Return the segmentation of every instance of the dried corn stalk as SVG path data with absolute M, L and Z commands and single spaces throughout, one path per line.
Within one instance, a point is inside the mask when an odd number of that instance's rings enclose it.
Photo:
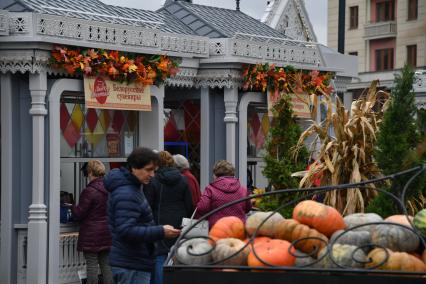
M 300 187 L 305 188 L 311 187 L 315 178 L 321 176 L 321 185 L 335 185 L 361 182 L 381 175 L 380 171 L 373 159 L 373 151 L 376 140 L 376 134 L 389 98 L 389 94 L 382 91 L 377 91 L 377 81 L 373 81 L 366 95 L 352 103 L 351 116 L 337 97 L 334 111 L 330 97 L 325 96 L 323 103 L 327 104 L 328 110 L 325 121 L 319 124 L 315 122 L 302 134 L 298 142 L 298 147 L 303 146 L 305 139 L 312 135 L 316 135 L 310 149 L 319 141 L 320 148 L 316 163 L 310 167 L 308 171 L 298 172 L 293 176 L 301 176 Z M 369 201 L 378 193 L 374 190 L 357 189 L 325 192 L 325 203 L 334 207 L 342 213 L 347 214 L 358 212 L 363 212 Z M 330 128 L 334 130 L 334 136 L 330 136 Z M 295 154 L 297 155 L 297 148 Z

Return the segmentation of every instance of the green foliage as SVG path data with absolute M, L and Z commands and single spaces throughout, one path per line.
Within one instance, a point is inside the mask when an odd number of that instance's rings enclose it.
M 306 148 L 301 149 L 296 161 L 294 157 L 294 149 L 302 132 L 301 128 L 297 123 L 293 111 L 289 95 L 283 95 L 281 99 L 277 102 L 273 108 L 274 118 L 268 136 L 266 144 L 266 149 L 267 153 L 264 159 L 266 163 L 263 173 L 268 179 L 274 189 L 298 188 L 299 179 L 291 176 L 292 173 L 306 169 L 308 156 L 308 152 Z M 280 205 L 288 202 L 293 199 L 297 198 L 296 194 L 281 194 L 277 196 L 266 197 L 261 203 L 262 210 L 273 210 Z M 293 207 L 283 208 L 281 214 L 288 216 Z
M 366 210 L 368 212 L 375 213 L 381 216 L 386 217 L 393 215 L 398 214 L 397 212 L 401 212 L 402 211 L 398 210 L 398 206 L 394 199 L 382 193 L 378 193 L 380 194 L 370 202 Z M 388 191 L 391 189 L 387 188 L 383 188 Z
M 410 67 L 405 66 L 402 71 L 402 75 L 396 75 L 395 80 L 395 85 L 391 93 L 390 104 L 384 115 L 383 121 L 380 126 L 374 157 L 379 167 L 384 175 L 392 174 L 414 166 L 418 161 L 409 158 L 420 141 L 420 134 L 418 126 L 414 117 L 416 112 L 415 99 L 415 95 L 412 89 L 414 74 Z M 381 193 L 368 206 L 367 211 L 377 213 L 384 217 L 395 214 L 401 213 L 401 210 L 393 200 L 385 194 Z M 385 189 L 399 197 L 409 177 L 399 177 L 392 182 L 390 186 Z M 418 196 L 422 190 L 422 179 L 417 179 L 416 183 L 411 186 L 406 198 L 407 199 Z

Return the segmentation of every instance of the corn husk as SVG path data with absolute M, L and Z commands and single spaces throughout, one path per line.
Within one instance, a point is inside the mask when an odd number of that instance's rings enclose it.
M 373 154 L 378 128 L 382 120 L 384 111 L 387 107 L 389 94 L 385 92 L 377 90 L 378 81 L 374 81 L 366 93 L 352 103 L 350 113 L 345 108 L 338 97 L 334 105 L 330 97 L 326 96 L 320 102 L 326 105 L 328 109 L 325 120 L 320 123 L 314 122 L 301 134 L 295 153 L 303 146 L 306 138 L 314 134 L 314 141 L 311 146 L 311 151 L 317 150 L 317 161 L 306 171 L 295 173 L 293 175 L 302 177 L 299 186 L 303 188 L 311 188 L 316 177 L 321 176 L 321 185 L 336 185 L 360 182 L 381 176 L 380 170 L 373 159 Z M 343 214 L 349 214 L 363 212 L 367 205 L 377 194 L 374 185 L 369 185 L 369 189 L 354 188 L 354 189 L 326 192 L 324 202 L 333 207 Z M 313 149 L 317 141 L 321 141 L 319 149 Z M 334 135 L 329 134 L 334 131 Z

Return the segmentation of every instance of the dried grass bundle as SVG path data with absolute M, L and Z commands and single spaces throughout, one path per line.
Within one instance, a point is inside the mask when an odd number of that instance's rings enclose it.
M 374 81 L 366 93 L 351 104 L 351 117 L 338 97 L 334 106 L 329 96 L 324 96 L 322 103 L 327 105 L 327 112 L 326 119 L 320 123 L 312 121 L 312 125 L 301 135 L 297 147 L 302 147 L 306 138 L 315 134 L 311 149 L 320 142 L 320 148 L 316 163 L 310 166 L 309 170 L 295 173 L 294 176 L 302 176 L 299 187 L 306 188 L 311 187 L 315 178 L 321 177 L 321 185 L 335 185 L 362 182 L 382 175 L 377 165 L 373 160 L 373 154 L 378 128 L 382 120 L 384 112 L 388 104 L 389 93 L 377 89 L 378 82 Z M 349 214 L 357 212 L 363 212 L 369 201 L 377 195 L 376 190 L 361 189 L 357 188 L 348 190 L 332 191 L 325 193 L 324 203 L 334 207 L 343 214 Z M 334 137 L 329 133 L 334 132 Z M 335 112 L 332 111 L 335 105 Z

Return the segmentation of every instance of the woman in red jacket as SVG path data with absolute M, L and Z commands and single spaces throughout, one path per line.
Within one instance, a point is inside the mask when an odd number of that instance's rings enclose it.
M 86 260 L 87 274 L 87 284 L 98 283 L 98 264 L 100 266 L 104 284 L 112 284 L 112 273 L 108 263 L 108 255 L 111 245 L 111 234 L 108 227 L 107 214 L 107 208 L 108 192 L 104 189 L 103 177 L 105 174 L 105 167 L 102 162 L 95 160 L 90 160 L 87 165 L 87 175 L 89 180 L 89 184 L 80 194 L 79 204 L 72 207 L 73 218 L 80 222 L 80 226 L 77 250 L 83 252 Z
M 235 176 L 235 169 L 233 165 L 227 161 L 221 160 L 214 165 L 213 172 L 214 181 L 208 185 L 202 195 L 200 200 L 197 205 L 196 217 L 198 218 L 211 211 L 225 204 L 248 196 L 249 194 L 247 188 L 241 185 L 239 181 Z M 246 220 L 246 215 L 250 210 L 252 206 L 251 205 L 250 199 L 244 201 L 223 209 L 212 215 L 208 219 L 210 228 L 221 218 L 228 216 L 235 216 L 244 221 Z

